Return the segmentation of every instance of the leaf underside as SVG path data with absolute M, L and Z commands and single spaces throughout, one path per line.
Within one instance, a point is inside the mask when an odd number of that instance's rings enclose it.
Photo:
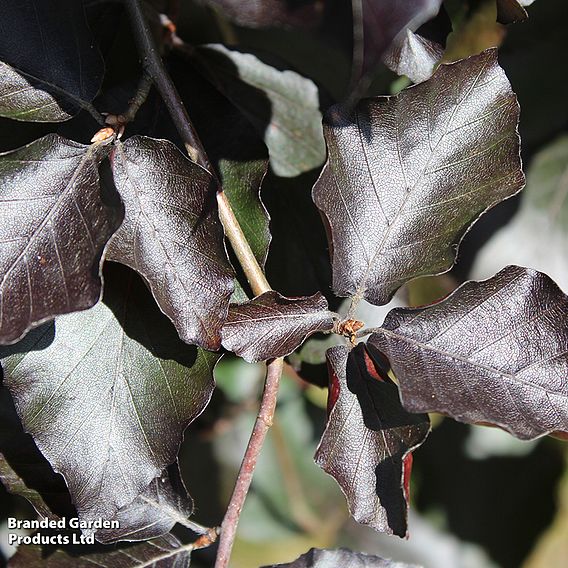
M 159 306 L 172 321 L 184 341 L 212 350 L 220 348 L 220 331 L 227 315 L 234 275 L 225 250 L 223 229 L 218 217 L 216 201 L 216 187 L 209 173 L 183 156 L 171 142 L 136 136 L 123 143 L 118 143 L 112 157 L 114 180 L 125 207 L 125 220 L 109 244 L 107 251 L 108 258 L 131 267 L 143 276 L 148 283 Z
M 31 328 L 58 315 L 89 308 L 99 299 L 101 291 L 100 260 L 103 248 L 120 223 L 122 213 L 102 194 L 99 184 L 98 166 L 108 149 L 99 145 L 87 146 L 50 134 L 22 148 L 0 155 L 0 343 L 7 344 L 17 341 Z
M 404 407 L 413 412 L 439 412 L 468 423 L 487 423 L 499 426 L 521 439 L 531 439 L 553 432 L 568 432 L 568 299 L 548 276 L 530 269 L 509 266 L 487 281 L 465 283 L 444 301 L 422 309 L 395 309 L 389 313 L 381 330 L 371 336 L 368 342 L 386 354 L 399 381 Z
M 332 407 L 326 428 L 315 456 L 316 463 L 336 480 L 346 496 L 351 514 L 356 521 L 370 526 L 376 530 L 403 537 L 407 535 L 408 487 L 411 465 L 411 452 L 424 441 L 430 430 L 428 415 L 408 413 L 401 405 L 397 387 L 380 368 L 380 355 L 366 350 L 364 343 L 359 345 L 351 351 L 345 346 L 334 347 L 328 350 L 327 357 L 330 376 L 330 394 Z
M 524 183 L 519 154 L 518 105 L 505 74 L 498 65 L 496 51 L 492 49 L 450 65 L 442 65 L 429 80 L 406 90 L 396 97 L 380 97 L 362 100 L 353 113 L 348 115 L 339 107 L 332 107 L 324 130 L 328 146 L 328 160 L 313 190 L 313 199 L 330 224 L 333 255 L 333 288 L 338 295 L 364 298 L 374 304 L 386 304 L 402 284 L 415 277 L 444 272 L 453 265 L 458 244 L 471 225 L 484 211 L 519 191 Z
M 402 2 L 395 0 L 357 0 L 353 5 L 355 46 L 353 75 L 355 80 L 373 71 L 393 42 L 397 40 L 406 33 L 406 29 L 413 31 L 437 14 L 442 0 L 406 0 Z
M 90 310 L 59 317 L 55 325 L 55 338 L 49 325 L 34 330 L 20 343 L 1 352 L 6 385 L 11 393 L 25 430 L 32 434 L 37 445 L 56 471 L 64 476 L 80 517 L 86 520 L 99 518 L 112 519 L 117 512 L 138 497 L 167 466 L 175 461 L 184 429 L 203 409 L 208 402 L 213 389 L 212 368 L 219 356 L 182 343 L 168 320 L 159 311 L 142 281 L 129 270 L 113 264 L 105 271 L 105 301 Z
M 182 523 L 193 513 L 193 503 L 191 498 L 188 494 L 180 474 L 177 461 L 151 482 L 144 492 L 139 495 L 135 500 L 118 511 L 113 520 L 118 521 L 119 525 L 118 529 L 101 529 L 96 532 L 96 539 L 103 544 L 113 543 L 119 541 L 139 541 L 151 539 L 168 533 L 178 521 Z
M 317 332 L 331 332 L 334 325 L 334 314 L 328 310 L 327 300 L 319 293 L 307 298 L 287 298 L 274 291 L 269 291 L 243 304 L 235 304 L 230 307 L 228 318 L 222 330 L 222 343 L 225 348 L 235 353 L 249 362 L 256 362 L 290 354 L 310 335 Z
M 354 552 L 344 548 L 335 550 L 316 549 L 312 548 L 293 562 L 284 564 L 273 565 L 263 568 L 368 568 L 418 568 L 417 566 L 413 566 L 362 553 Z
M 6 22 L 0 35 L 0 115 L 17 120 L 45 122 L 57 122 L 69 119 L 97 95 L 104 72 L 104 64 L 87 24 L 82 1 L 74 0 L 47 1 L 43 0 L 18 0 L 18 2 L 2 2 L 0 8 L 0 21 Z

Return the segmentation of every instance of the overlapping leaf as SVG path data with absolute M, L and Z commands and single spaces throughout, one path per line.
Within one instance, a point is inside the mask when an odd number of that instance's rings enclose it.
M 290 563 L 274 565 L 264 568 L 373 568 L 413 568 L 410 564 L 396 562 L 368 554 L 354 552 L 344 548 L 335 550 L 317 549 L 313 548 L 294 561 Z
M 409 77 L 414 83 L 418 83 L 427 80 L 432 74 L 435 67 L 443 56 L 444 48 L 439 44 L 412 32 L 408 28 L 407 31 L 395 40 L 384 54 L 383 59 L 384 63 L 393 71 L 399 75 Z
M 220 91 L 239 108 L 263 137 L 269 151 L 271 167 L 278 176 L 293 177 L 321 165 L 325 158 L 325 146 L 322 131 L 318 89 L 312 81 L 290 70 L 281 71 L 265 63 L 255 55 L 229 49 L 221 45 L 207 45 L 196 50 L 195 59 L 203 65 L 210 78 Z
M 183 344 L 166 318 L 160 313 L 143 283 L 128 269 L 113 264 L 105 274 L 105 301 L 88 311 L 63 316 L 57 320 L 54 339 L 48 325 L 33 331 L 20 343 L 2 351 L 5 383 L 13 396 L 16 408 L 24 426 L 55 470 L 64 476 L 79 514 L 83 519 L 110 518 L 142 493 L 167 465 L 175 461 L 184 429 L 203 409 L 209 400 L 213 387 L 212 368 L 218 356 Z
M 396 97 L 366 99 L 349 115 L 337 106 L 331 110 L 325 130 L 329 153 L 327 162 L 313 191 L 314 200 L 330 224 L 333 254 L 333 288 L 338 295 L 362 297 L 375 304 L 385 304 L 403 283 L 417 276 L 442 272 L 450 268 L 454 260 L 457 245 L 474 220 L 485 210 L 520 190 L 524 182 L 519 155 L 519 138 L 517 133 L 518 105 L 504 73 L 497 62 L 495 49 L 450 65 L 441 65 L 430 80 L 404 91 Z
M 49 555 L 41 546 L 33 545 L 20 546 L 15 554 L 10 560 L 10 568 L 92 568 L 96 566 L 104 568 L 190 568 L 190 550 L 182 545 L 177 538 L 170 534 L 161 537 L 142 543 L 131 545 L 124 545 L 119 548 L 111 547 L 107 549 L 101 547 L 95 548 L 83 547 L 64 547 L 54 550 L 49 550 Z
M 269 291 L 244 304 L 232 305 L 226 322 L 222 331 L 222 345 L 250 362 L 254 362 L 287 355 L 293 351 L 310 335 L 317 332 L 331 332 L 334 325 L 334 314 L 328 310 L 327 300 L 320 294 L 305 298 L 287 298 L 274 291 Z
M 358 78 L 373 70 L 398 34 L 405 34 L 407 29 L 414 31 L 421 25 L 435 16 L 441 6 L 441 0 L 409 0 L 402 2 L 395 0 L 354 0 L 353 5 L 354 29 L 354 79 Z
M 193 503 L 191 498 L 188 494 L 179 471 L 179 466 L 177 461 L 154 479 L 146 489 L 133 501 L 118 511 L 113 520 L 117 520 L 120 526 L 116 529 L 99 529 L 96 533 L 96 539 L 100 542 L 106 544 L 124 540 L 129 541 L 138 541 L 151 539 L 168 533 L 177 522 L 184 524 L 193 511 Z
M 102 195 L 99 186 L 98 166 L 108 150 L 102 145 L 85 146 L 53 134 L 44 137 L 22 148 L 0 155 L 0 343 L 14 343 L 31 328 L 57 315 L 88 308 L 99 299 L 101 288 L 99 265 L 103 248 L 120 223 L 121 214 L 119 208 L 112 205 L 112 200 Z
M 171 142 L 137 136 L 118 144 L 112 158 L 114 180 L 125 205 L 125 220 L 109 244 L 107 258 L 127 265 L 139 272 L 149 284 L 162 311 L 171 319 L 183 340 L 213 350 L 220 348 L 220 330 L 226 318 L 231 293 L 233 289 L 233 273 L 225 251 L 223 230 L 218 217 L 215 197 L 216 186 L 208 172 L 183 156 Z
M 443 302 L 421 309 L 395 309 L 389 313 L 382 328 L 368 341 L 386 354 L 399 381 L 404 407 L 413 412 L 441 412 L 461 421 L 475 423 L 482 422 L 498 425 L 521 439 L 530 439 L 557 431 L 568 433 L 568 299 L 545 274 L 511 265 L 489 280 L 464 284 Z
M 401 407 L 397 386 L 386 375 L 379 354 L 367 350 L 362 343 L 352 351 L 342 345 L 328 350 L 327 357 L 330 376 L 330 391 L 328 404 L 331 408 L 327 426 L 315 456 L 316 463 L 338 482 L 347 498 L 351 514 L 357 522 L 367 524 L 379 531 L 404 537 L 407 533 L 408 486 L 412 461 L 411 452 L 423 442 L 429 431 L 429 420 L 427 415 L 409 413 Z
M 103 62 L 86 22 L 82 0 L 22 0 L 17 2 L 2 2 L 0 8 L 0 21 L 5 22 L 0 35 L 0 116 L 26 121 L 55 122 L 67 120 L 93 99 L 99 90 L 104 70 Z

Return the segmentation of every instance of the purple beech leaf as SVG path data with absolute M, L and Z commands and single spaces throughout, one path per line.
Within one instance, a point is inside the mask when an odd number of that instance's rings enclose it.
M 503 71 L 497 64 L 497 50 L 492 49 L 451 65 L 441 65 L 430 79 L 406 90 L 395 97 L 378 97 L 361 101 L 351 115 L 337 106 L 331 109 L 325 131 L 328 148 L 328 160 L 313 190 L 313 199 L 330 224 L 334 291 L 341 296 L 354 296 L 379 305 L 387 303 L 402 284 L 418 276 L 442 273 L 453 265 L 458 244 L 473 222 L 486 210 L 520 190 L 524 183 L 519 154 L 517 127 L 519 111 L 516 98 Z
M 406 409 L 413 412 L 439 412 L 463 422 L 494 424 L 522 439 L 528 440 L 554 432 L 568 433 L 568 299 L 548 276 L 530 269 L 510 265 L 492 278 L 481 282 L 466 282 L 444 300 L 434 305 L 418 309 L 394 309 L 388 315 L 382 327 L 368 341 L 388 357 L 400 385 L 402 401 Z
M 330 385 L 328 406 L 330 410 L 327 425 L 317 450 L 315 458 L 317 464 L 337 481 L 346 496 L 351 514 L 357 522 L 368 525 L 378 531 L 403 537 L 407 536 L 407 524 L 410 472 L 412 464 L 412 451 L 424 442 L 430 430 L 429 416 L 422 414 L 411 414 L 402 407 L 397 387 L 386 374 L 383 359 L 372 347 L 367 350 L 364 344 L 359 344 L 351 351 L 345 346 L 331 347 L 327 352 Z
M 0 344 L 14 343 L 32 328 L 58 315 L 89 308 L 98 301 L 101 293 L 100 261 L 103 248 L 121 222 L 120 208 L 111 206 L 109 198 L 100 192 L 98 166 L 108 151 L 108 147 L 98 144 L 87 146 L 50 134 L 24 147 L 0 155 Z
M 268 566 L 263 568 L 419 568 L 418 566 L 401 563 L 375 556 L 352 551 L 344 548 L 335 550 L 318 549 L 312 548 L 293 562 Z
M 190 548 L 181 544 L 177 538 L 169 533 L 164 536 L 141 543 L 104 547 L 97 547 L 81 546 L 78 551 L 77 546 L 68 549 L 64 545 L 54 550 L 52 546 L 44 548 L 38 545 L 26 545 L 18 547 L 16 554 L 10 560 L 10 568 L 91 568 L 95 567 L 104 568 L 190 568 Z
M 435 67 L 441 59 L 444 53 L 444 47 L 437 43 L 412 32 L 408 28 L 405 33 L 400 35 L 383 55 L 383 61 L 391 70 L 399 75 L 407 76 L 412 82 L 419 83 L 429 79 L 433 72 Z
M 220 348 L 220 330 L 226 318 L 231 294 L 233 290 L 233 273 L 225 250 L 223 229 L 218 217 L 216 201 L 216 185 L 208 172 L 182 155 L 170 141 L 135 136 L 122 143 L 118 142 L 111 157 L 115 184 L 125 205 L 125 220 L 110 242 L 107 251 L 108 258 L 131 267 L 144 277 L 162 311 L 172 320 L 182 340 L 212 350 Z
M 250 362 L 255 362 L 288 355 L 298 347 L 309 336 L 317 332 L 332 332 L 336 315 L 329 311 L 326 299 L 319 293 L 309 297 L 299 298 L 287 298 L 274 291 L 269 291 L 244 304 L 231 304 L 227 320 L 222 330 L 222 346 Z
M 5 22 L 0 35 L 0 116 L 26 121 L 55 122 L 67 120 L 95 98 L 103 78 L 104 64 L 86 21 L 83 2 L 79 0 L 19 0 L 15 2 L 0 2 L 0 21 Z
M 310 28 L 314 27 L 320 22 L 323 11 L 323 3 L 319 0 L 297 0 L 290 2 L 290 0 L 200 0 L 219 10 L 238 25 L 254 28 L 279 27 L 289 27 Z
M 200 414 L 209 401 L 214 386 L 212 369 L 219 356 L 183 343 L 166 317 L 160 312 L 143 282 L 132 271 L 110 262 L 105 272 L 105 294 L 102 302 L 90 310 L 62 316 L 56 320 L 54 338 L 51 326 L 44 326 L 29 333 L 23 341 L 0 351 L 5 380 L 25 430 L 32 435 L 39 449 L 57 472 L 63 474 L 80 518 L 84 520 L 110 519 L 147 489 L 149 485 L 167 466 L 175 461 L 185 428 Z
M 353 65 L 354 63 L 353 76 L 356 80 L 372 71 L 378 64 L 397 36 L 405 35 L 407 29 L 413 31 L 432 18 L 438 13 L 442 0 L 406 0 L 402 2 L 398 0 L 353 0 L 354 50 Z
M 179 471 L 179 466 L 177 461 L 151 482 L 147 489 L 132 502 L 119 510 L 113 519 L 119 522 L 119 529 L 99 529 L 96 533 L 96 539 L 103 544 L 113 543 L 119 541 L 139 541 L 155 538 L 169 532 L 176 523 L 184 524 L 193 512 L 193 502 L 186 489 Z

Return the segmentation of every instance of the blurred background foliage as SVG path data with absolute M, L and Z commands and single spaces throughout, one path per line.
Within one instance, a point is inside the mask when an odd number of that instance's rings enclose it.
M 434 568 L 560 568 L 568 565 L 568 444 L 550 437 L 533 442 L 521 442 L 498 430 L 465 425 L 434 416 L 434 430 L 424 445 L 415 452 L 409 541 L 381 535 L 350 520 L 343 495 L 333 480 L 313 464 L 313 454 L 325 426 L 327 377 L 323 353 L 334 339 L 315 337 L 287 360 L 276 417 L 261 457 L 241 519 L 231 567 L 242 568 L 289 561 L 310 548 L 343 546 Z M 506 27 L 496 23 L 495 0 L 446 0 L 441 25 L 451 28 L 443 60 L 456 60 L 495 45 L 500 46 L 499 59 L 521 103 L 522 158 L 529 179 L 524 193 L 499 205 L 483 217 L 465 237 L 455 268 L 448 275 L 414 280 L 396 295 L 392 305 L 419 305 L 439 299 L 469 277 L 487 277 L 506 264 L 517 263 L 545 270 L 568 292 L 568 78 L 561 72 L 568 59 L 568 42 L 565 28 L 568 15 L 567 0 L 536 0 L 529 8 L 528 21 Z M 318 30 L 295 27 L 249 28 L 232 23 L 221 11 L 199 2 L 181 1 L 176 23 L 178 35 L 193 45 L 218 42 L 254 52 L 280 69 L 292 69 L 316 82 L 321 110 L 345 96 L 350 78 L 352 32 L 350 2 L 333 2 Z M 181 472 L 197 507 L 195 519 L 204 525 L 220 524 L 253 423 L 263 380 L 263 365 L 251 365 L 227 354 L 216 368 L 217 390 L 203 415 L 187 430 L 180 457 Z M 325 232 L 310 198 L 310 189 L 319 172 L 319 167 L 288 177 L 269 172 L 261 193 L 271 217 L 272 241 L 267 263 L 268 278 L 274 288 L 287 295 L 304 295 L 320 290 L 338 307 L 330 292 L 330 272 Z M 100 29 L 115 21 L 105 47 L 112 56 L 107 87 L 118 89 L 125 81 L 138 77 L 137 57 L 126 21 L 121 18 L 119 4 L 95 2 Z M 48 131 L 51 125 L 19 123 L 17 130 L 4 128 L 5 120 L 0 121 L 0 147 L 12 149 Z M 380 68 L 368 92 L 372 95 L 396 93 L 411 81 Z M 34 512 L 24 499 L 10 495 L 0 486 L 2 522 L 9 516 L 34 518 Z M 361 304 L 359 315 L 368 325 L 379 324 L 389 309 Z M 195 552 L 191 566 L 212 566 L 214 548 Z M 80 127 L 66 134 L 80 140 Z M 165 117 L 156 130 L 167 128 Z M 158 13 L 163 9 L 158 1 L 153 3 Z

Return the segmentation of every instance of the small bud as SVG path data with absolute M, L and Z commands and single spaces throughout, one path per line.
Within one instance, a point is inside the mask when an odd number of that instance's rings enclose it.
M 99 130 L 91 139 L 91 143 L 101 142 L 106 141 L 115 136 L 115 130 L 111 127 L 104 127 Z

